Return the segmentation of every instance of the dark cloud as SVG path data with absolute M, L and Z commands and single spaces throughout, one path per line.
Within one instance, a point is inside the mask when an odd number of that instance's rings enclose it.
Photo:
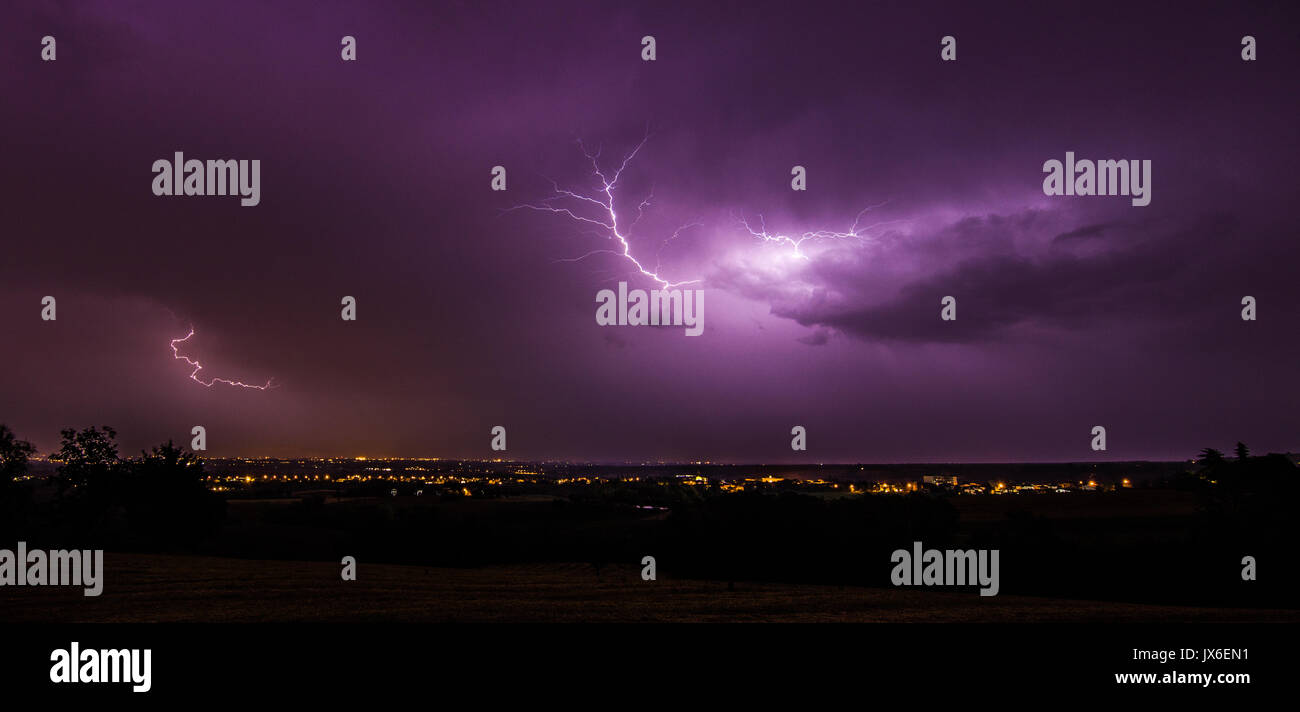
M 824 346 L 830 342 L 831 334 L 830 330 L 826 329 L 816 329 L 811 334 L 796 339 L 801 343 L 811 346 Z
M 1053 238 L 1053 242 L 1062 242 L 1081 239 L 1098 237 L 1105 233 L 1111 226 L 1105 223 L 1090 225 L 1066 232 L 1058 235 Z
M 1027 325 L 1067 329 L 1096 329 L 1100 332 L 1136 321 L 1150 323 L 1156 320 L 1192 319 L 1211 311 L 1222 311 L 1234 293 L 1209 289 L 1218 280 L 1217 268 L 1236 261 L 1238 221 L 1230 216 L 1207 216 L 1182 227 L 1150 231 L 1144 228 L 1118 225 L 1109 226 L 1115 236 L 1108 251 L 1083 256 L 1053 249 L 1036 255 L 1002 254 L 966 259 L 955 266 L 903 285 L 892 298 L 877 303 L 827 299 L 826 294 L 853 294 L 853 284 L 827 282 L 804 303 L 776 306 L 773 313 L 805 324 L 829 327 L 861 338 L 926 342 L 973 342 L 1002 338 L 1011 327 Z M 955 230 L 968 235 L 979 233 L 972 226 L 998 229 L 1017 224 L 1028 237 L 1031 219 L 994 216 L 978 220 L 965 219 Z M 940 320 L 941 300 L 948 295 L 957 299 L 957 320 Z

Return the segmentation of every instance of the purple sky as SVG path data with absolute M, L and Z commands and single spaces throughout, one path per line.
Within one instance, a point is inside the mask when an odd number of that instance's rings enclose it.
M 506 425 L 512 459 L 888 462 L 1182 458 L 1243 439 L 1257 451 L 1299 450 L 1300 276 L 1295 69 L 1300 63 L 1294 3 L 1180 5 L 1176 13 L 1134 3 L 1035 3 L 975 9 L 972 3 L 690 3 L 438 3 L 269 3 L 235 0 L 219 3 L 57 3 L 4 10 L 0 44 L 3 127 L 0 293 L 6 340 L 0 354 L 0 420 L 48 453 L 61 427 L 113 424 L 126 453 L 206 426 L 211 454 L 491 457 L 489 429 Z M 703 279 L 706 331 L 597 326 L 594 294 L 623 280 L 650 288 L 625 259 L 605 254 L 564 262 L 612 243 L 562 216 L 506 209 L 548 197 L 552 180 L 589 190 L 591 177 L 577 138 L 615 163 L 644 137 L 651 134 L 618 186 L 628 214 L 653 187 L 654 199 L 630 235 L 633 253 L 673 280 Z M 237 197 L 154 197 L 150 165 L 180 149 L 188 157 L 261 159 L 261 205 L 241 208 Z M 1042 164 L 1069 151 L 1081 158 L 1152 160 L 1152 204 L 1141 208 L 1120 197 L 1045 197 Z M 738 222 L 762 215 L 770 231 L 846 230 L 861 209 L 884 202 L 868 239 L 804 243 L 805 259 L 752 237 Z M 196 327 L 185 353 L 204 362 L 206 375 L 281 386 L 269 392 L 197 385 L 167 344 Z M 808 453 L 790 451 L 791 426 L 808 427 Z M 1089 450 L 1091 426 L 1108 428 L 1108 452 Z M 941 36 L 958 38 L 958 61 L 939 61 Z M 358 38 L 358 62 L 340 61 L 341 36 Z M 489 190 L 492 165 L 507 167 L 509 191 Z M 1257 37 L 1259 61 L 1240 60 L 1240 37 Z M 958 321 L 939 320 L 942 296 L 958 297 Z M 39 61 L 41 36 L 57 38 L 58 61 Z M 58 321 L 40 321 L 41 296 L 58 298 Z M 358 298 L 358 321 L 339 319 L 341 296 Z M 790 190 L 790 168 L 808 167 L 808 191 Z M 640 37 L 656 36 L 658 60 L 640 61 Z M 1242 296 L 1258 298 L 1258 321 L 1240 320 Z M 701 222 L 664 246 L 678 225 Z

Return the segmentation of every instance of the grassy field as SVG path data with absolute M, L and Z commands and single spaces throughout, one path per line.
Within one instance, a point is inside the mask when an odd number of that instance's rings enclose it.
M 1300 621 L 1300 611 L 1193 608 L 1008 596 L 982 598 L 974 591 L 960 593 L 738 582 L 731 592 L 725 583 L 689 580 L 642 581 L 636 567 L 608 567 L 598 577 L 590 566 L 581 564 L 546 564 L 468 569 L 359 564 L 358 581 L 342 582 L 338 563 L 326 562 L 267 561 L 207 557 L 107 553 L 104 592 L 99 598 L 84 597 L 79 587 L 0 587 L 0 622 L 268 622 L 272 621 L 401 622 L 528 622 L 571 621 L 610 622 L 710 622 L 743 621 L 800 622 L 1045 622 Z

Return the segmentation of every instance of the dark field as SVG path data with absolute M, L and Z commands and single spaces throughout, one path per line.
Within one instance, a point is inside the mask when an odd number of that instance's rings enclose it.
M 737 582 L 732 592 L 725 583 L 665 578 L 646 583 L 636 567 L 610 566 L 597 576 L 589 565 L 564 563 L 457 569 L 359 563 L 358 581 L 342 582 L 339 565 L 327 562 L 265 561 L 206 557 L 107 553 L 105 590 L 99 598 L 84 597 L 79 588 L 0 588 L 0 620 L 10 622 L 256 622 L 278 621 L 389 622 L 524 622 L 557 621 L 622 622 L 710 622 L 733 621 L 808 622 L 1195 622 L 1300 621 L 1300 611 L 1221 609 L 1130 604 L 1001 595 L 984 599 L 975 594 L 845 587 Z

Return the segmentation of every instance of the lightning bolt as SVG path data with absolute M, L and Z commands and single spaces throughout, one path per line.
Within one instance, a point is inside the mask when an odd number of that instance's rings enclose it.
M 884 221 L 865 225 L 861 224 L 864 215 L 888 203 L 887 201 L 865 208 L 857 214 L 851 227 L 845 232 L 825 230 L 806 231 L 797 235 L 792 235 L 781 233 L 768 233 L 762 214 L 758 215 L 760 226 L 757 231 L 742 217 L 739 222 L 753 237 L 765 242 L 776 242 L 793 246 L 795 255 L 806 260 L 811 259 L 800 250 L 803 243 L 812 240 L 830 240 L 855 239 L 861 242 L 869 231 L 881 227 L 905 221 L 901 220 Z
M 553 195 L 535 204 L 525 204 L 514 206 L 508 210 L 528 209 L 559 214 L 578 222 L 595 226 L 605 237 L 618 243 L 620 248 L 595 250 L 575 258 L 556 260 L 563 262 L 577 262 L 596 254 L 614 254 L 626 260 L 642 274 L 666 289 L 700 282 L 700 279 L 672 282 L 659 274 L 659 259 L 664 248 L 686 230 L 701 223 L 692 223 L 681 226 L 662 242 L 656 255 L 656 266 L 652 269 L 648 268 L 632 254 L 630 239 L 631 231 L 653 199 L 653 191 L 638 204 L 635 216 L 624 226 L 615 207 L 615 189 L 624 170 L 644 146 L 649 137 L 648 132 L 638 145 L 624 157 L 618 168 L 610 177 L 599 163 L 600 149 L 592 154 L 580 139 L 577 144 L 591 164 L 594 176 L 601 184 L 595 195 L 588 195 L 563 188 L 552 179 Z M 578 211 L 585 208 L 596 213 L 599 217 L 593 217 Z
M 652 270 L 632 254 L 631 231 L 654 199 L 653 191 L 638 204 L 634 217 L 621 220 L 615 205 L 615 190 L 623 172 L 646 144 L 649 132 L 626 156 L 611 176 L 600 164 L 600 148 L 593 153 L 578 139 L 577 144 L 591 164 L 592 173 L 601 186 L 594 194 L 586 194 L 562 187 L 552 179 L 552 195 L 538 203 L 516 205 L 505 212 L 523 209 L 560 214 L 576 222 L 592 226 L 597 229 L 585 231 L 602 235 L 618 244 L 618 248 L 593 250 L 577 257 L 560 259 L 554 262 L 578 262 L 598 254 L 612 254 L 627 260 L 638 272 L 666 288 L 698 283 L 703 279 L 672 282 L 659 274 L 663 250 L 689 228 L 701 226 L 699 222 L 684 224 L 662 241 L 656 254 L 655 266 Z M 889 202 L 885 201 L 859 211 L 848 231 L 814 230 L 791 234 L 769 232 L 762 215 L 758 214 L 759 228 L 755 229 L 743 217 L 738 222 L 750 235 L 760 241 L 789 245 L 796 257 L 806 260 L 812 259 L 802 251 L 802 246 L 809 241 L 854 239 L 860 242 L 871 237 L 870 231 L 907 220 L 892 220 L 863 224 L 864 216 Z
M 199 378 L 198 374 L 203 368 L 200 363 L 180 354 L 177 344 L 186 341 L 194 335 L 195 331 L 192 325 L 189 332 L 184 338 L 172 339 L 170 343 L 175 359 L 184 361 L 195 368 L 189 376 L 193 381 L 210 388 L 216 383 L 221 383 L 237 387 L 261 390 L 265 391 L 273 388 L 273 379 L 268 380 L 265 385 L 260 386 L 245 384 L 241 382 L 218 378 L 213 378 L 206 382 Z

